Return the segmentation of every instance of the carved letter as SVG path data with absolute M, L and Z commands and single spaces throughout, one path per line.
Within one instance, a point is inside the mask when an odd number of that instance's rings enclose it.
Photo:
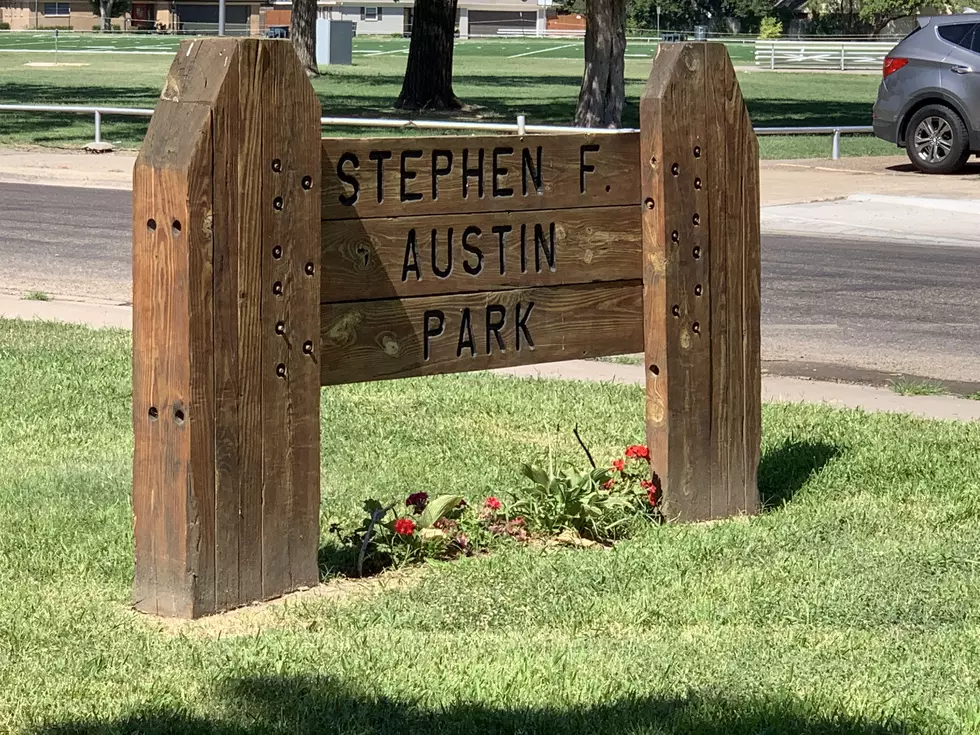
M 415 192 L 408 192 L 406 186 L 407 181 L 415 179 L 417 175 L 415 171 L 408 171 L 406 168 L 406 163 L 408 159 L 415 159 L 422 158 L 423 154 L 421 150 L 407 150 L 402 152 L 400 162 L 400 198 L 402 202 L 421 200 L 423 197 L 421 193 Z
M 499 177 L 503 177 L 507 175 L 508 169 L 504 166 L 499 166 L 499 157 L 513 154 L 513 148 L 509 147 L 494 147 L 492 154 L 493 171 L 492 182 L 492 193 L 493 197 L 509 197 L 513 195 L 513 189 L 508 187 L 506 188 L 500 186 Z
M 600 148 L 598 144 L 589 144 L 580 146 L 580 193 L 585 193 L 586 189 L 585 178 L 586 173 L 590 173 L 595 171 L 595 166 L 590 164 L 585 163 L 586 152 L 598 152 Z
M 519 352 L 521 348 L 521 332 L 523 332 L 529 347 L 533 350 L 534 343 L 526 324 L 534 306 L 534 302 L 530 302 L 525 313 L 521 317 L 521 304 L 517 303 L 516 320 L 516 348 Z
M 352 195 L 347 195 L 341 194 L 338 199 L 343 206 L 353 206 L 357 201 L 359 194 L 360 185 L 356 177 L 344 171 L 344 164 L 351 163 L 355 172 L 359 169 L 359 161 L 357 155 L 349 151 L 342 154 L 337 165 L 337 175 L 340 180 L 353 188 Z
M 488 355 L 492 354 L 491 334 L 494 334 L 499 351 L 506 352 L 504 341 L 501 336 L 500 331 L 504 326 L 506 318 L 506 307 L 496 304 L 492 304 L 486 306 L 486 351 Z M 498 319 L 492 319 L 492 315 L 497 315 Z
M 542 224 L 535 224 L 534 238 L 535 242 L 535 264 L 536 272 L 541 272 L 540 254 L 543 252 L 550 271 L 554 272 L 556 270 L 555 263 L 555 223 L 550 223 L 549 237 L 550 241 L 550 248 L 545 239 L 544 230 Z
M 432 155 L 432 200 L 438 200 L 438 177 L 451 174 L 453 165 L 453 155 L 451 150 L 433 150 Z M 441 157 L 445 158 L 446 162 L 445 168 L 440 168 L 437 160 Z
M 536 151 L 537 155 L 537 161 L 536 168 L 531 156 L 529 148 L 524 148 L 522 154 L 522 191 L 524 196 L 528 196 L 528 177 L 529 175 L 539 196 L 543 193 L 542 178 L 542 147 L 538 146 Z
M 477 259 L 476 265 L 472 266 L 467 259 L 464 259 L 463 265 L 464 269 L 469 275 L 476 276 L 482 271 L 483 266 L 484 256 L 481 249 L 468 243 L 469 236 L 473 235 L 478 237 L 483 233 L 479 227 L 470 225 L 466 227 L 462 236 L 462 248 L 466 253 L 476 255 Z
M 462 195 L 465 200 L 468 196 L 469 186 L 469 179 L 473 177 L 477 178 L 478 186 L 478 198 L 482 199 L 484 195 L 484 180 L 483 176 L 484 158 L 484 151 L 482 148 L 478 149 L 478 163 L 477 168 L 471 169 L 467 167 L 468 149 L 463 148 L 463 166 Z
M 416 230 L 413 227 L 408 234 L 403 264 L 402 281 L 406 283 L 408 273 L 414 271 L 417 281 L 422 279 L 421 270 L 418 263 L 417 242 Z
M 473 338 L 471 323 L 471 313 L 469 307 L 462 309 L 462 317 L 457 348 L 457 358 L 461 357 L 464 346 L 469 348 L 471 357 L 475 355 L 475 346 Z
M 390 159 L 393 154 L 389 151 L 371 151 L 369 155 L 369 159 L 377 162 L 377 203 L 383 203 L 383 188 L 384 184 L 383 165 L 384 160 Z
M 448 262 L 445 270 L 440 270 L 437 264 L 437 230 L 432 228 L 431 235 L 431 246 L 432 268 L 435 275 L 440 278 L 446 278 L 451 275 L 453 266 L 453 246 L 452 242 L 453 236 L 453 227 L 448 228 L 448 239 L 447 246 Z
M 492 228 L 492 232 L 499 235 L 499 267 L 500 275 L 505 275 L 505 252 L 506 248 L 505 241 L 505 237 L 506 233 L 511 232 L 513 228 L 509 225 L 494 225 Z
M 438 337 L 442 335 L 445 327 L 445 320 L 444 313 L 440 310 L 426 310 L 423 317 L 424 323 L 424 360 L 430 360 L 430 338 Z M 430 320 L 435 320 L 436 324 L 430 328 Z

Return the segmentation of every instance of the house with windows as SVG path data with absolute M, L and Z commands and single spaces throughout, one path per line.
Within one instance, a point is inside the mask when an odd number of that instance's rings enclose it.
M 459 0 L 457 19 L 459 36 L 540 35 L 547 26 L 547 14 L 552 0 Z M 218 1 L 133 0 L 130 11 L 124 16 L 113 20 L 113 24 L 127 30 L 152 30 L 214 33 L 218 20 Z M 91 30 L 100 23 L 90 0 L 0 0 L 0 22 L 8 22 L 13 30 L 56 28 L 71 28 L 75 30 Z M 319 17 L 354 22 L 356 35 L 402 36 L 410 34 L 413 18 L 414 0 L 376 0 L 374 5 L 353 4 L 344 0 L 319 0 Z M 257 35 L 273 25 L 288 25 L 292 0 L 226 0 L 226 32 L 230 35 Z

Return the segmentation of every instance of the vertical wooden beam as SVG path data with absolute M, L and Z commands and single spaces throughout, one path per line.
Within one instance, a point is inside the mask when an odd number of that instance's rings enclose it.
M 647 436 L 667 518 L 696 521 L 757 512 L 759 503 L 756 479 L 761 437 L 761 378 L 759 338 L 759 184 L 757 144 L 727 52 L 722 44 L 662 44 L 641 100 L 640 170 L 643 201 L 644 320 L 647 375 Z
M 181 44 L 134 169 L 134 321 L 133 344 L 135 599 L 137 609 L 162 615 L 195 617 L 269 598 L 317 582 L 319 483 L 319 356 L 320 151 L 319 102 L 287 41 L 208 39 Z

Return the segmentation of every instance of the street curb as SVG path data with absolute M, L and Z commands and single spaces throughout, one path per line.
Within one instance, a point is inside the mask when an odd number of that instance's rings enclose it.
M 905 207 L 925 208 L 949 212 L 956 212 L 980 215 L 980 200 L 964 200 L 924 197 L 855 193 L 845 198 L 849 201 L 868 203 L 875 203 Z

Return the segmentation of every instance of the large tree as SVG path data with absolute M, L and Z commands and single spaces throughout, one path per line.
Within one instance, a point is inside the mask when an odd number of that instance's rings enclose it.
M 585 67 L 575 117 L 575 125 L 587 127 L 616 127 L 620 126 L 625 97 L 624 58 L 626 39 L 627 0 L 586 0 Z
M 415 110 L 459 109 L 462 105 L 453 92 L 452 82 L 453 66 L 453 51 L 457 5 L 457 0 L 416 0 L 409 53 L 402 89 L 395 103 L 396 108 Z
M 112 18 L 120 16 L 130 10 L 130 0 L 91 0 L 91 4 L 94 12 L 98 12 L 100 19 L 100 31 L 112 31 Z
M 294 0 L 290 20 L 290 35 L 295 49 L 304 68 L 309 76 L 313 77 L 319 74 L 316 59 L 316 36 L 317 0 Z

